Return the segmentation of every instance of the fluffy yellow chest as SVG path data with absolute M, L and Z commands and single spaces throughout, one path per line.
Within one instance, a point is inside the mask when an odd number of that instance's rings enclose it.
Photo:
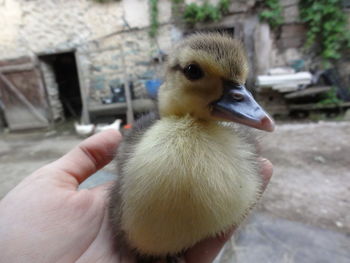
M 185 118 L 162 118 L 148 130 L 133 150 L 133 155 L 125 164 L 123 168 L 122 195 L 123 202 L 121 227 L 126 232 L 129 242 L 141 252 L 154 255 L 164 255 L 168 253 L 176 253 L 193 245 L 204 238 L 214 235 L 226 230 L 240 221 L 249 207 L 256 201 L 259 192 L 260 182 L 257 174 L 253 149 L 240 138 L 232 128 L 215 123 L 199 123 L 188 117 Z

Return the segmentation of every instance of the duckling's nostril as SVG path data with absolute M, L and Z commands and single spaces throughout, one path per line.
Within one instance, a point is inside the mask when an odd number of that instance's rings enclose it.
M 234 100 L 239 102 L 244 100 L 244 95 L 241 94 L 236 92 L 233 92 L 232 91 L 231 96 Z

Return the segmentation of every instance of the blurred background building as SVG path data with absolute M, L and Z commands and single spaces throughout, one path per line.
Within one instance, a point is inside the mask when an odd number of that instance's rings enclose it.
M 3 114 L 2 121 L 12 130 L 49 126 L 51 123 L 71 117 L 80 118 L 86 123 L 117 114 L 126 114 L 128 105 L 132 107 L 134 113 L 142 112 L 152 108 L 153 104 L 146 89 L 158 84 L 161 77 L 162 65 L 168 51 L 175 42 L 186 35 L 200 30 L 225 32 L 242 41 L 245 45 L 251 66 L 248 86 L 254 90 L 258 75 L 275 74 L 271 69 L 283 67 L 282 74 L 293 74 L 299 71 L 317 70 L 322 68 L 320 57 L 304 50 L 308 27 L 300 18 L 300 4 L 298 0 L 263 1 L 255 0 L 222 0 L 202 1 L 162 0 L 158 1 L 140 0 L 119 0 L 113 1 L 91 0 L 58 1 L 48 0 L 0 0 L 0 22 L 1 26 L 0 41 L 0 95 Z M 289 110 L 285 95 L 277 89 L 261 89 L 261 95 L 257 97 L 274 114 L 288 114 Z M 335 65 L 339 78 L 349 87 L 350 60 L 343 56 Z M 349 19 L 349 1 L 343 1 L 340 6 Z M 200 11 L 197 7 L 206 6 Z

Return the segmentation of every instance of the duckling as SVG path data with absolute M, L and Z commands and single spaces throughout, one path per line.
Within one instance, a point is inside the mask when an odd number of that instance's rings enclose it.
M 123 250 L 137 253 L 140 262 L 145 259 L 157 259 L 180 254 L 200 241 L 220 234 L 239 224 L 261 194 L 262 182 L 258 174 L 255 147 L 247 138 L 240 124 L 271 132 L 274 128 L 273 120 L 257 103 L 244 85 L 248 71 L 248 65 L 243 46 L 238 41 L 221 34 L 201 34 L 197 33 L 180 42 L 169 55 L 165 75 L 165 80 L 159 91 L 158 113 L 153 113 L 144 117 L 134 125 L 133 130 L 125 138 L 117 153 L 119 166 L 119 178 L 110 192 L 109 214 L 110 224 L 119 246 L 123 245 Z

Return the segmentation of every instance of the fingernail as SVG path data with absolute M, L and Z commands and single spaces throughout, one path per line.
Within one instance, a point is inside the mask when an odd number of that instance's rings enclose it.
M 261 157 L 260 156 L 259 161 L 262 163 L 264 163 L 268 162 L 268 159 Z

